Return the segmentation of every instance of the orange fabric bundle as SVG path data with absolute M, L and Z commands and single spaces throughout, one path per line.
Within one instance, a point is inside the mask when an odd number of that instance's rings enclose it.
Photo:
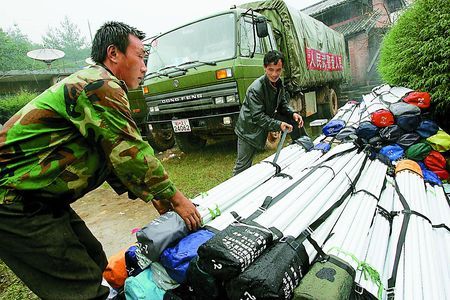
M 108 264 L 106 268 L 103 273 L 103 276 L 108 283 L 114 288 L 119 288 L 123 286 L 128 275 L 127 273 L 125 259 L 125 250 L 122 250 L 116 254 L 111 256 L 108 260 Z

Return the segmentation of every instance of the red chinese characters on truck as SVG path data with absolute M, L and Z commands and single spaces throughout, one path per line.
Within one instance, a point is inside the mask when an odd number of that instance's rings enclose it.
M 330 71 L 342 71 L 343 69 L 342 55 L 340 55 L 329 53 L 325 53 L 315 49 L 310 48 L 306 48 L 306 55 L 307 67 L 309 70 Z

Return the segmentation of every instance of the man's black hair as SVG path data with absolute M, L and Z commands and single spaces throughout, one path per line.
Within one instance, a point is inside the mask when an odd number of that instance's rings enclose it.
M 270 63 L 277 64 L 280 59 L 282 63 L 284 66 L 284 56 L 280 51 L 276 50 L 271 50 L 265 54 L 263 62 L 264 63 L 264 67 L 268 66 Z
M 102 26 L 98 30 L 95 35 L 92 45 L 91 56 L 92 60 L 97 63 L 102 63 L 106 60 L 108 46 L 114 45 L 124 54 L 129 44 L 129 36 L 130 34 L 135 36 L 141 40 L 145 39 L 145 33 L 139 30 L 134 27 L 128 25 L 121 22 L 111 21 L 112 22 L 107 22 Z

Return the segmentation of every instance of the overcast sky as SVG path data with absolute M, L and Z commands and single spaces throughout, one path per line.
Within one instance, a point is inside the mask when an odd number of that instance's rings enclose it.
M 5 31 L 17 24 L 20 29 L 32 42 L 42 43 L 41 37 L 47 33 L 49 27 L 57 27 L 66 16 L 76 24 L 88 41 L 90 40 L 88 22 L 90 25 L 93 36 L 96 31 L 104 22 L 112 20 L 125 22 L 145 32 L 149 37 L 173 28 L 195 19 L 203 17 L 218 11 L 229 9 L 234 4 L 238 5 L 252 0 L 160 0 L 154 1 L 136 0 L 78 0 L 74 1 L 38 0 L 10 0 L 2 2 L 0 13 L 0 27 Z M 300 9 L 321 1 L 319 0 L 284 0 L 290 6 Z

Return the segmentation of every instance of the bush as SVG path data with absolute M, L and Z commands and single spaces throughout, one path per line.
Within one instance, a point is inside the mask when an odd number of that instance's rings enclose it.
M 31 100 L 37 96 L 37 94 L 26 91 L 22 91 L 15 95 L 0 97 L 0 124 L 4 124 L 8 120 L 18 111 L 26 104 Z
M 448 117 L 450 113 L 450 45 L 449 33 L 450 23 L 450 7 L 447 0 L 417 0 L 398 20 L 385 37 L 382 44 L 380 60 L 378 70 L 383 80 L 392 85 L 398 85 L 429 92 L 432 97 L 432 110 L 439 125 L 446 131 L 450 131 L 450 121 Z

